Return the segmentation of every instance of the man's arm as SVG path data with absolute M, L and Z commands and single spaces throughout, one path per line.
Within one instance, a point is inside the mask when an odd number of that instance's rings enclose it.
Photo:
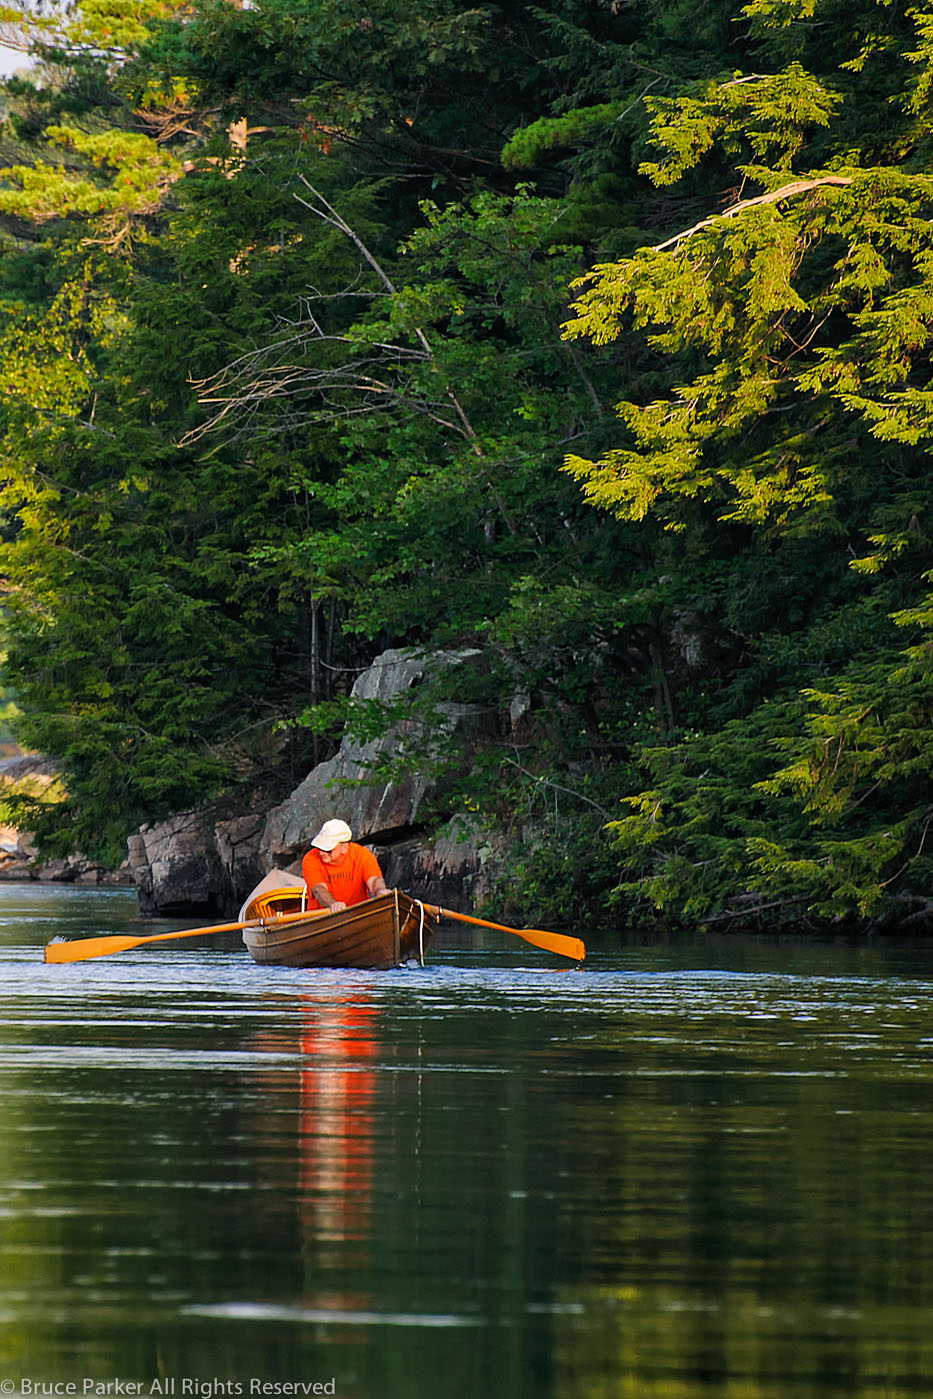
M 312 887 L 311 893 L 314 898 L 321 907 L 330 911 L 340 911 L 346 908 L 346 903 L 335 899 L 325 884 L 319 884 Z
M 370 898 L 374 898 L 381 894 L 387 893 L 388 891 L 385 881 L 381 873 L 370 875 L 366 882 L 367 887 Z

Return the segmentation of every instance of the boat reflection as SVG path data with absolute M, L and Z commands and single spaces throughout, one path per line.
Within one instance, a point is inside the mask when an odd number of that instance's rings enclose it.
M 358 992 L 350 996 L 335 989 L 332 1000 L 319 995 L 302 998 L 304 1021 L 299 1041 L 304 1061 L 299 1073 L 299 1200 L 303 1237 L 316 1243 L 319 1262 L 325 1265 L 336 1260 L 326 1246 L 340 1244 L 341 1263 L 359 1266 L 365 1262 L 372 1224 L 375 1074 L 377 1012 L 373 1004 Z M 345 1245 L 351 1241 L 361 1246 L 349 1257 Z
M 379 1011 L 363 985 L 321 981 L 298 997 L 270 996 L 277 1029 L 260 1033 L 255 1046 L 281 1063 L 272 1063 L 260 1074 L 261 1102 L 257 1138 L 264 1146 L 258 1169 L 265 1184 L 290 1178 L 295 1188 L 287 1193 L 296 1214 L 303 1271 L 302 1306 L 341 1315 L 366 1311 L 372 1304 L 374 1201 L 376 1169 L 376 1119 L 386 1105 L 377 1103 L 378 1027 Z

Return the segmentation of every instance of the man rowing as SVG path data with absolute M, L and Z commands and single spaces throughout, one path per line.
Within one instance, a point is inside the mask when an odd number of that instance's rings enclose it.
M 378 861 L 371 851 L 352 841 L 352 830 L 344 821 L 333 819 L 325 822 L 314 838 L 302 862 L 302 874 L 308 890 L 308 906 L 336 912 L 388 892 Z

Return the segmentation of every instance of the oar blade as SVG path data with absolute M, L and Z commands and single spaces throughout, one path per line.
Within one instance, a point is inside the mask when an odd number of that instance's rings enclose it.
M 580 939 L 536 929 L 518 929 L 454 911 L 450 909 L 424 903 L 424 908 L 434 916 L 448 918 L 499 931 L 519 937 L 538 947 L 569 958 L 575 961 L 583 961 L 587 955 L 585 945 Z
M 584 961 L 586 956 L 586 947 L 581 939 L 559 934 L 555 934 L 535 929 L 513 930 L 525 940 L 533 945 L 571 959 L 575 961 Z
M 59 964 L 80 961 L 128 950 L 138 945 L 141 939 L 128 936 L 113 935 L 78 939 L 73 941 L 63 940 L 54 940 L 45 947 L 44 958 L 45 962 Z

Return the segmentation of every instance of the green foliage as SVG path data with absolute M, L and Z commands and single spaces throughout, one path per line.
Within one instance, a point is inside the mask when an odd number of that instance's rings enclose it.
M 651 786 L 624 799 L 630 813 L 609 825 L 625 874 L 617 892 L 644 914 L 654 908 L 673 918 L 705 919 L 727 910 L 737 891 L 746 892 L 751 885 L 750 843 L 768 835 L 775 817 L 755 782 L 767 770 L 770 745 L 792 719 L 797 706 L 792 703 L 765 703 L 746 719 L 730 721 L 717 732 L 694 731 L 672 736 L 676 742 L 647 744 L 638 757 Z
M 645 103 L 651 115 L 651 142 L 663 151 L 662 162 L 644 162 L 641 169 L 656 184 L 673 184 L 717 146 L 738 163 L 766 166 L 772 172 L 788 170 L 801 151 L 810 129 L 829 126 L 840 98 L 794 62 L 781 72 L 773 74 L 735 75 L 730 81 L 709 84 L 699 97 L 648 98 Z
M 580 519 L 579 502 L 558 475 L 556 439 L 586 413 L 594 392 L 591 377 L 555 333 L 568 276 L 579 267 L 579 251 L 559 243 L 561 207 L 521 190 L 509 197 L 486 192 L 463 204 L 422 204 L 423 226 L 402 246 L 404 284 L 387 295 L 375 283 L 365 315 L 349 325 L 337 344 L 318 330 L 328 303 L 301 327 L 303 354 L 319 345 L 334 358 L 332 368 L 318 355 L 304 372 L 294 365 L 295 326 L 281 341 L 291 409 L 301 402 L 307 420 L 340 424 L 346 464 L 332 480 L 305 475 L 303 486 L 326 513 L 296 549 L 282 549 L 278 559 L 288 567 L 303 558 L 324 589 L 348 603 L 347 627 L 370 637 L 386 627 L 411 640 L 454 640 L 479 628 L 507 604 L 510 578 L 537 569 L 555 578 L 579 567 L 578 547 L 566 525 L 555 531 L 547 522 Z M 254 411 L 258 369 L 253 359 L 239 382 L 225 381 L 224 421 L 237 421 Z M 279 345 L 264 348 L 260 384 L 268 383 Z M 375 391 L 361 396 L 361 380 Z
M 544 518 L 582 515 L 550 443 L 594 390 L 555 332 L 567 275 L 582 262 L 555 234 L 560 210 L 546 201 L 484 193 L 456 206 L 394 207 L 389 235 L 384 210 L 427 166 L 453 174 L 487 163 L 483 148 L 449 149 L 483 113 L 491 79 L 512 106 L 511 77 L 490 78 L 490 47 L 503 73 L 519 64 L 524 18 L 434 4 L 403 11 L 388 4 L 365 24 L 339 8 L 275 5 L 257 11 L 205 5 L 176 26 L 167 15 L 146 55 L 147 32 L 117 32 L 105 13 L 85 6 L 55 38 L 71 64 L 48 92 L 25 93 L 13 118 L 1 213 L 14 237 L 28 223 L 34 253 L 5 263 L 5 506 L 13 523 L 3 560 L 12 587 L 6 672 L 23 693 L 23 738 L 63 762 L 69 801 L 38 823 L 47 844 L 115 853 L 127 829 L 187 805 L 273 794 L 313 744 L 289 719 L 311 704 L 326 729 L 331 676 L 366 654 L 357 638 L 457 638 L 501 607 L 515 562 L 534 568 Z M 239 431 L 224 441 L 201 436 L 195 386 L 256 350 L 271 364 L 279 344 L 295 353 L 294 313 L 311 285 L 318 290 L 300 359 L 329 373 L 322 400 L 313 383 L 290 400 L 252 398 Z M 384 411 L 358 422 L 346 366 L 365 354 L 395 381 Z M 388 298 L 380 278 L 355 292 L 358 239 L 366 239 L 393 276 L 411 266 Z M 352 239 L 307 211 L 294 196 L 314 188 L 352 220 Z M 93 23 L 99 40 L 126 45 L 103 80 L 100 53 L 79 54 Z M 223 103 L 223 122 L 249 111 L 248 127 L 223 133 L 198 103 Z M 553 570 L 565 562 L 571 534 L 562 526 L 548 546 Z M 395 347 L 420 346 L 426 330 L 432 348 L 397 372 Z M 384 172 L 400 153 L 408 168 L 386 192 Z
M 620 117 L 622 110 L 620 103 L 603 103 L 596 106 L 576 109 L 556 118 L 543 117 L 515 132 L 502 150 L 502 162 L 505 168 L 511 170 L 529 169 L 542 162 L 551 152 L 577 148 L 592 138 L 599 138 L 610 124 Z
M 512 842 L 505 860 L 505 874 L 490 917 L 510 919 L 524 926 L 540 924 L 565 929 L 627 924 L 628 910 L 606 907 L 606 890 L 615 883 L 618 860 L 607 831 L 605 801 L 613 801 L 613 794 L 627 774 L 612 766 L 596 774 L 567 773 L 563 766 L 533 774 L 507 762 L 499 769 L 500 821 Z
M 76 202 L 73 171 L 54 189 L 47 181 L 32 208 L 40 243 L 36 256 L 7 261 L 2 344 L 5 390 L 1 421 L 5 462 L 2 503 L 12 524 L 1 550 L 8 585 L 6 675 L 22 696 L 18 731 L 26 744 L 61 761 L 68 797 L 60 806 L 32 808 L 27 816 L 49 851 L 76 847 L 115 860 L 134 825 L 210 800 L 248 801 L 249 789 L 281 792 L 281 769 L 304 751 L 302 740 L 276 735 L 276 723 L 308 689 L 308 650 L 293 642 L 308 611 L 307 590 L 286 592 L 277 573 L 248 558 L 263 539 L 286 539 L 296 502 L 290 465 L 224 451 L 203 462 L 175 445 L 197 406 L 189 379 L 192 354 L 210 352 L 216 365 L 279 299 L 293 295 L 273 254 L 256 250 L 250 180 L 238 186 L 210 165 L 203 176 L 240 215 L 206 222 L 199 199 L 181 195 L 179 163 L 146 135 L 105 130 L 68 141 L 82 158 L 100 165 L 102 198 L 91 208 Z M 141 215 L 144 236 L 115 237 L 114 211 L 121 221 Z M 277 193 L 262 210 L 291 213 L 295 201 Z M 44 135 L 58 149 L 63 130 L 52 125 Z M 236 270 L 247 247 L 250 273 Z
M 156 212 L 167 188 L 181 173 L 180 163 L 148 136 L 139 133 L 115 132 L 88 134 L 74 127 L 50 124 L 44 133 L 51 143 L 83 159 L 94 174 L 79 173 L 64 164 L 41 163 L 8 167 L 0 173 L 0 213 L 27 215 L 36 220 L 71 214 L 133 217 Z M 99 172 L 113 172 L 109 182 L 93 177 Z
M 930 92 L 933 29 L 927 12 L 878 3 L 648 0 L 636 6 L 379 1 L 364 12 L 335 0 L 173 6 L 89 0 L 63 15 L 30 17 L 49 81 L 10 85 L 0 137 L 0 340 L 7 665 L 25 740 L 62 761 L 68 800 L 38 817 L 47 844 L 116 850 L 132 825 L 192 805 L 274 801 L 345 723 L 347 679 L 383 646 L 476 647 L 485 662 L 465 688 L 494 726 L 468 772 L 430 708 L 350 713 L 358 742 L 407 723 L 396 759 L 443 777 L 437 819 L 464 813 L 513 842 L 514 909 L 564 919 L 584 907 L 620 924 L 637 918 L 885 923 L 924 904 L 929 797 L 931 290 L 933 271 Z
M 849 74 L 867 66 L 863 59 L 841 64 L 837 84 L 812 77 L 796 59 L 772 74 L 738 75 L 692 94 L 652 101 L 652 138 L 664 157 L 642 168 L 658 184 L 694 178 L 703 162 L 727 163 L 747 182 L 738 201 L 625 260 L 596 267 L 584 280 L 566 333 L 604 346 L 627 340 L 662 358 L 666 391 L 617 405 L 627 440 L 595 460 L 571 455 L 566 465 L 592 503 L 628 522 L 654 522 L 675 535 L 749 553 L 749 568 L 728 567 L 726 579 L 763 568 L 778 539 L 807 538 L 825 564 L 848 538 L 850 562 L 900 624 L 924 631 L 929 621 L 922 583 L 930 505 L 928 452 L 930 186 L 924 167 L 899 162 L 921 83 L 901 106 L 905 117 L 885 156 L 863 163 L 847 142 L 855 125 L 868 129 L 870 90 L 852 88 Z M 812 650 L 809 673 L 784 669 L 777 697 L 731 713 L 725 726 L 645 749 L 641 758 L 652 785 L 629 799 L 633 814 L 613 826 L 626 872 L 620 890 L 679 917 L 802 919 L 886 918 L 922 887 L 928 820 L 929 648 L 921 638 L 900 663 L 890 622 L 881 653 L 870 665 L 856 653 L 842 671 L 821 670 L 820 646 Z M 824 666 L 851 616 L 855 601 L 839 608 L 824 632 Z M 745 11 L 770 25 L 789 23 L 789 8 L 754 4 Z M 775 650 L 774 622 L 767 633 L 748 635 L 748 649 Z M 815 582 L 823 599 L 839 586 L 831 566 Z M 921 46 L 899 60 L 925 64 L 925 27 L 920 21 Z

